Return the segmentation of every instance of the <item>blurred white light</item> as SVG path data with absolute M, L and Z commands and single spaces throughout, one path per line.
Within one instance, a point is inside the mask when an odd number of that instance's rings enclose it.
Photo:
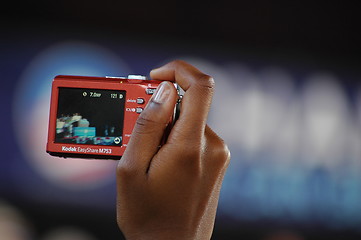
M 263 120 L 263 124 L 265 133 L 264 136 L 267 140 L 263 150 L 268 152 L 269 159 L 283 164 L 279 166 L 287 166 L 284 164 L 291 164 L 293 160 L 295 160 L 297 152 L 300 121 L 299 120 L 300 113 L 299 98 L 293 85 L 294 80 L 288 72 L 278 67 L 269 67 L 264 69 L 259 73 L 262 80 L 262 87 L 265 97 L 265 106 Z
M 349 126 L 350 120 L 349 111 L 344 93 L 341 87 L 337 84 L 337 80 L 333 75 L 326 73 L 314 74 L 309 80 L 306 86 L 303 97 L 303 126 L 302 136 L 303 160 L 312 166 L 321 165 L 331 167 L 335 167 L 342 158 L 343 150 L 345 146 L 346 137 L 345 134 Z
M 350 139 L 349 143 L 350 149 L 351 154 L 352 152 L 352 156 L 351 158 L 353 162 L 354 163 L 350 165 L 354 165 L 359 169 L 357 170 L 361 171 L 361 85 L 360 85 L 357 93 L 357 97 L 355 106 L 356 106 L 355 112 L 355 116 L 354 127 L 350 133 L 352 137 Z
M 215 117 L 213 117 L 214 123 L 217 127 L 216 129 L 220 131 L 231 146 L 242 153 L 246 157 L 241 160 L 243 161 L 252 160 L 254 155 L 261 146 L 263 141 L 262 130 L 259 126 L 262 114 L 264 100 L 257 77 L 247 66 L 239 64 L 227 65 L 227 72 L 230 74 L 228 83 L 222 82 L 221 86 L 217 85 L 216 95 L 214 100 L 215 104 Z
M 110 51 L 100 46 L 83 42 L 63 42 L 49 47 L 41 52 L 32 60 L 23 73 L 15 94 L 14 105 L 14 123 L 17 140 L 25 158 L 36 171 L 47 180 L 67 188 L 86 189 L 102 185 L 113 179 L 116 161 L 94 161 L 63 159 L 56 157 L 52 157 L 45 152 L 47 137 L 51 86 L 52 80 L 56 75 L 63 74 L 96 76 L 115 75 L 125 75 L 129 73 L 129 69 L 125 63 Z

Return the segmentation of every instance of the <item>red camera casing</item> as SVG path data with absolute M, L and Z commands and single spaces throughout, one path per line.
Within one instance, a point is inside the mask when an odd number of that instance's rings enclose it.
M 161 81 L 143 79 L 136 75 L 132 75 L 127 78 L 115 77 L 97 77 L 79 76 L 59 75 L 54 78 L 52 86 L 47 147 L 46 150 L 50 155 L 62 157 L 92 158 L 97 159 L 120 159 L 124 152 L 131 136 L 133 128 L 139 115 L 144 108 L 159 85 Z M 76 102 L 88 101 L 87 104 L 78 106 L 79 112 L 84 111 L 91 111 L 104 116 L 97 116 L 98 119 L 113 114 L 102 114 L 103 109 L 109 108 L 109 103 L 114 104 L 110 96 L 115 97 L 114 101 L 121 101 L 118 107 L 111 108 L 111 113 L 116 113 L 124 118 L 122 126 L 114 127 L 110 130 L 118 129 L 118 136 L 108 137 L 108 126 L 102 126 L 102 137 L 97 136 L 99 127 L 92 127 L 90 122 L 86 119 L 82 119 L 81 113 L 77 113 L 73 112 L 74 116 L 62 117 L 60 111 L 61 105 L 74 105 L 66 99 L 68 95 L 59 95 L 60 91 L 69 92 L 75 92 Z M 80 127 L 80 120 L 88 121 L 83 127 Z M 103 98 L 101 105 L 96 105 L 96 101 L 98 101 Z M 171 126 L 175 116 L 170 119 L 169 126 Z M 81 136 L 76 136 L 75 132 L 81 132 Z M 88 137 L 89 132 L 92 132 L 92 136 Z M 80 92 L 84 96 L 78 96 Z M 122 111 L 123 113 L 119 113 L 116 111 Z

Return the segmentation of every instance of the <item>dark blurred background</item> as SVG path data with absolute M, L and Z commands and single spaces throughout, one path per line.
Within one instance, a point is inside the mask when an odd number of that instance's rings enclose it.
M 45 152 L 51 79 L 57 74 L 106 75 L 148 74 L 151 69 L 179 57 L 190 62 L 216 78 L 217 88 L 209 123 L 228 143 L 232 153 L 232 161 L 224 182 L 213 239 L 361 239 L 361 107 L 360 62 L 361 58 L 359 12 L 360 4 L 343 1 L 267 1 L 219 2 L 199 1 L 192 3 L 177 1 L 140 2 L 136 1 L 11 1 L 1 8 L 0 68 L 1 144 L 0 179 L 0 239 L 40 239 L 45 240 L 122 239 L 115 220 L 115 161 L 97 161 L 66 160 L 49 157 Z

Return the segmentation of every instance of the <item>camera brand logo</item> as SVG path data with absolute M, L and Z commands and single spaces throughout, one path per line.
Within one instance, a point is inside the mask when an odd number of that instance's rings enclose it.
M 62 146 L 62 151 L 72 152 L 76 152 L 77 151 L 76 147 L 70 147 Z

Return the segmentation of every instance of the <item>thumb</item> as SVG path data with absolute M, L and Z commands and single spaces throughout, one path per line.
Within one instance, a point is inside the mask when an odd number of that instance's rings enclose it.
M 172 116 L 177 99 L 177 92 L 172 82 L 164 81 L 159 86 L 157 90 L 143 111 L 139 116 L 133 129 L 132 135 L 121 160 L 125 164 L 129 167 L 133 167 L 141 173 L 146 173 L 151 160 L 158 150 L 166 128 Z

